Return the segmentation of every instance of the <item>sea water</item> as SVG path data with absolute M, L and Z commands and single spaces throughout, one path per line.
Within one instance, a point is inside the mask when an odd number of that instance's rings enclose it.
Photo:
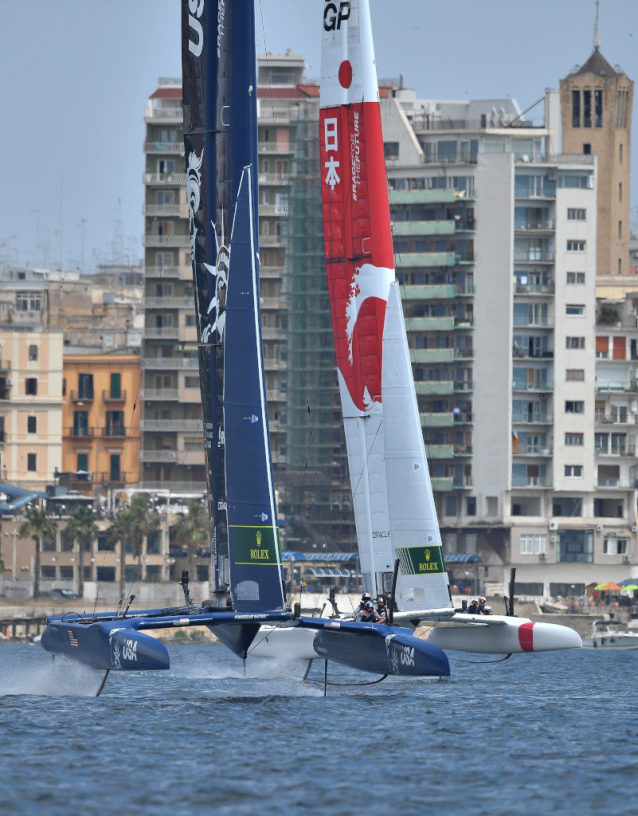
M 149 814 L 164 816 L 214 814 L 358 814 L 460 814 L 464 816 L 510 814 L 627 814 L 636 812 L 638 789 L 638 724 L 636 694 L 638 652 L 597 653 L 589 650 L 517 656 L 501 663 L 452 662 L 452 678 L 441 680 L 392 677 L 376 685 L 333 685 L 324 698 L 322 684 L 302 681 L 305 663 L 248 659 L 245 676 L 241 662 L 222 646 L 202 645 L 169 646 L 171 670 L 162 672 L 112 673 L 99 699 L 94 696 L 102 676 L 87 668 L 56 665 L 38 645 L 0 644 L 0 813 L 66 816 Z M 329 681 L 340 684 L 361 683 L 374 678 L 330 663 Z M 486 661 L 494 658 L 452 653 L 460 661 Z M 323 679 L 323 662 L 316 661 L 309 678 Z

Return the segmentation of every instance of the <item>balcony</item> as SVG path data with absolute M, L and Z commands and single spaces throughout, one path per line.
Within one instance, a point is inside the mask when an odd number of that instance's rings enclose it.
M 615 414 L 603 414 L 596 412 L 595 415 L 595 424 L 612 425 L 631 425 L 638 424 L 638 415 L 634 414 L 621 413 Z
M 176 203 L 177 204 L 158 204 L 154 205 L 148 204 L 143 205 L 142 211 L 145 216 L 156 216 L 179 217 L 181 213 L 181 205 Z
M 635 445 L 617 445 L 595 446 L 595 455 L 598 456 L 634 457 L 636 454 L 636 449 Z
M 528 444 L 519 450 L 512 449 L 512 456 L 521 456 L 550 457 L 553 453 L 552 445 L 547 445 L 543 446 L 534 444 Z
M 454 456 L 454 446 L 450 444 L 438 445 L 432 445 L 426 444 L 425 448 L 427 457 L 429 460 L 436 459 L 452 459 Z
M 444 316 L 440 317 L 405 317 L 406 329 L 408 332 L 443 331 L 452 331 L 454 328 L 454 316 Z
M 145 358 L 141 361 L 143 369 L 176 370 L 199 370 L 199 362 L 197 357 L 163 357 L 159 358 Z
M 514 252 L 514 261 L 521 263 L 554 263 L 555 259 L 555 251 L 543 251 L 531 250 L 527 251 L 515 249 Z
M 184 143 L 179 141 L 145 141 L 143 145 L 144 152 L 149 153 L 164 153 L 184 155 Z
M 283 204 L 271 204 L 259 203 L 259 216 L 282 216 L 284 217 L 288 215 L 288 206 Z
M 542 352 L 534 350 L 530 355 L 529 349 L 521 348 L 513 348 L 512 353 L 513 360 L 526 359 L 532 359 L 536 360 L 541 359 L 553 359 L 554 355 L 554 351 L 550 350 Z
M 180 266 L 146 266 L 144 272 L 145 278 L 150 278 L 171 279 L 180 278 Z
M 467 329 L 473 328 L 473 314 L 462 317 L 454 317 L 454 328 L 458 330 Z
M 167 480 L 165 481 L 141 481 L 138 486 L 141 490 L 150 490 L 177 493 L 197 493 L 199 494 L 207 492 L 207 486 L 206 482 L 192 481 L 175 481 Z
M 555 230 L 555 220 L 551 219 L 542 219 L 540 220 L 529 220 L 523 224 L 519 223 L 515 225 L 515 232 L 518 233 L 539 232 L 544 231 L 551 231 Z
M 453 381 L 417 381 L 414 383 L 417 396 L 418 395 L 448 395 L 454 393 L 454 385 Z
M 146 339 L 171 339 L 175 340 L 179 339 L 179 327 L 175 326 L 169 327 L 146 327 L 144 335 Z
M 93 438 L 95 434 L 95 429 L 91 427 L 75 427 L 67 429 L 67 430 L 65 435 L 73 439 L 82 439 Z
M 180 419 L 143 419 L 140 424 L 141 430 L 148 432 L 156 431 L 161 432 L 167 431 L 168 432 L 172 431 L 193 432 L 202 431 L 202 420 Z
M 190 247 L 190 236 L 181 234 L 170 234 L 164 235 L 152 233 L 143 236 L 142 240 L 142 244 L 147 247 L 170 247 L 185 248 Z
M 597 478 L 597 487 L 600 488 L 622 489 L 633 490 L 638 487 L 638 479 L 605 478 Z
M 284 173 L 280 174 L 274 173 L 259 173 L 258 178 L 258 182 L 259 186 L 266 185 L 282 186 L 289 184 L 289 175 Z
M 180 123 L 183 119 L 183 113 L 182 104 L 164 107 L 153 107 L 149 104 L 145 111 L 145 120 L 164 120 L 162 121 L 173 120 Z
M 172 297 L 150 296 L 144 298 L 143 302 L 145 309 L 179 309 L 184 308 L 195 309 L 195 300 L 194 296 L 190 297 Z
M 409 204 L 428 204 L 447 203 L 452 204 L 457 202 L 455 190 L 445 190 L 441 189 L 427 190 L 426 189 L 405 191 L 389 190 L 390 205 Z M 475 196 L 463 198 L 466 200 Z
M 554 324 L 554 315 L 538 315 L 527 318 L 526 322 L 519 322 L 518 318 L 513 324 L 515 330 L 520 327 L 549 328 L 553 328 Z
M 638 380 L 632 380 L 628 383 L 616 382 L 604 382 L 596 380 L 596 392 L 628 392 L 633 393 L 638 392 Z
M 543 381 L 538 381 L 523 383 L 525 382 L 513 382 L 512 390 L 515 392 L 549 392 L 553 391 L 553 380 L 545 380 Z
M 267 235 L 261 234 L 258 239 L 260 246 L 285 246 L 288 241 L 288 235 Z
M 163 184 L 174 186 L 186 183 L 187 177 L 185 173 L 171 172 L 173 173 L 143 173 L 143 183 L 146 185 L 165 185 Z
M 522 294 L 526 295 L 531 294 L 550 295 L 555 293 L 555 284 L 553 281 L 545 284 L 522 284 L 517 282 L 515 285 L 515 294 Z
M 72 402 L 85 401 L 94 401 L 94 389 L 83 389 L 79 391 L 77 390 L 72 390 L 70 393 L 70 399 Z
M 179 389 L 169 388 L 145 388 L 141 390 L 141 398 L 147 401 L 174 401 L 179 400 Z
M 451 252 L 433 252 L 429 253 L 403 253 L 395 255 L 395 262 L 396 268 L 409 268 L 448 267 L 456 265 L 457 261 L 457 257 L 455 253 Z
M 457 413 L 451 412 L 429 413 L 420 413 L 421 427 L 449 427 L 462 424 L 471 424 L 473 421 L 471 412 L 459 412 Z
M 275 309 L 287 309 L 287 299 L 284 295 L 279 297 L 260 297 L 260 305 L 261 309 L 266 309 L 270 310 Z
M 542 413 L 543 412 L 512 411 L 512 422 L 523 424 L 553 424 L 553 416 L 550 412 Z
M 177 462 L 178 451 L 174 450 L 142 450 L 140 453 L 140 461 L 145 462 L 156 462 L 160 463 L 173 462 Z
M 127 397 L 127 392 L 124 390 L 112 391 L 114 390 L 102 390 L 102 397 L 103 401 L 108 402 L 125 402 Z
M 472 296 L 475 294 L 474 283 L 468 283 L 464 286 L 452 283 L 447 284 L 429 285 L 401 285 L 400 292 L 402 300 L 418 300 L 453 299 L 463 296 Z
M 101 473 L 100 476 L 100 480 L 102 484 L 105 484 L 121 486 L 126 484 L 126 476 L 125 472 L 121 471 L 109 471 L 111 472 Z
M 121 438 L 126 437 L 127 433 L 127 428 L 123 425 L 116 424 L 101 428 L 101 437 L 117 438 Z
M 512 488 L 552 488 L 552 479 L 551 475 L 541 476 L 519 476 L 512 473 Z
M 410 359 L 413 364 L 419 364 L 442 363 L 452 362 L 455 358 L 455 352 L 453 348 L 441 349 L 414 349 L 410 348 Z M 409 326 L 408 320 L 405 324 Z
M 267 266 L 261 265 L 259 268 L 259 278 L 281 278 L 286 272 L 286 266 Z

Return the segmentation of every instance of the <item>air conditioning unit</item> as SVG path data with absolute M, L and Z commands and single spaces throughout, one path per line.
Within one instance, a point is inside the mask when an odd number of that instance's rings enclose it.
M 548 558 L 548 554 L 546 553 L 540 553 L 540 558 L 541 560 L 545 560 Z
M 602 532 L 604 528 L 603 529 L 603 525 L 596 525 L 596 531 L 598 532 Z
M 623 563 L 627 563 L 627 564 L 631 562 L 631 560 L 630 556 L 626 554 L 623 558 Z
M 630 409 L 632 413 L 638 413 L 638 401 L 633 400 L 630 405 Z
M 556 544 L 558 541 L 558 536 L 550 536 L 549 539 L 550 544 Z
M 637 525 L 633 525 L 631 529 L 633 533 L 637 533 L 638 531 L 638 527 Z
M 554 521 L 550 521 L 548 527 L 549 525 L 549 530 L 558 530 L 558 522 Z

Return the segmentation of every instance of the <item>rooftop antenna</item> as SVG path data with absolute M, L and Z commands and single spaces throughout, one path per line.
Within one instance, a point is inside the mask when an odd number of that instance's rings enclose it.
M 593 41 L 595 51 L 598 51 L 600 48 L 600 42 L 599 19 L 599 0 L 596 0 L 596 16 L 594 30 L 594 43 Z

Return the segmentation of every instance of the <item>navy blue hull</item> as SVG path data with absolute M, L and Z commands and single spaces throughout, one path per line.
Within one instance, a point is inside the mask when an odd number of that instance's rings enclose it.
M 246 659 L 249 648 L 260 630 L 260 624 L 246 624 L 238 625 L 222 624 L 208 627 L 219 640 L 236 655 L 242 659 Z
M 95 623 L 88 625 L 61 622 L 48 624 L 42 636 L 41 645 L 46 651 L 59 655 L 63 655 L 94 668 L 106 670 L 157 670 L 170 668 L 170 659 L 165 646 L 158 640 L 129 627 L 123 628 L 117 624 Z
M 382 626 L 377 631 L 378 637 L 325 630 L 319 631 L 313 645 L 319 657 L 329 659 L 355 669 L 377 674 L 391 674 L 417 676 L 450 676 L 450 668 L 448 658 L 439 647 L 417 638 L 401 630 L 396 634 L 390 627 Z

